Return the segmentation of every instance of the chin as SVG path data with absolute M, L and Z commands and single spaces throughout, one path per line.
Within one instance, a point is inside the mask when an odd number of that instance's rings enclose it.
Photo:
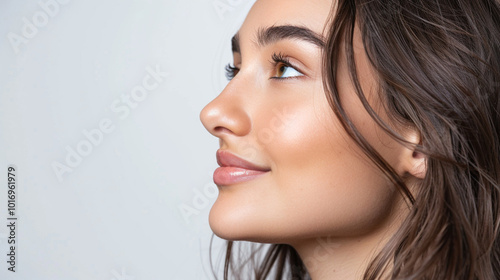
M 260 219 L 255 220 L 250 217 L 245 217 L 236 211 L 229 211 L 218 206 L 217 201 L 210 210 L 209 219 L 209 225 L 214 234 L 220 238 L 230 241 L 246 241 L 264 243 L 280 243 L 282 238 L 278 237 L 280 234 L 275 232 L 275 229 L 271 228 L 265 226 Z
M 231 241 L 242 240 L 246 240 L 249 236 L 247 228 L 249 222 L 245 223 L 245 219 L 233 211 L 232 210 L 224 209 L 216 202 L 215 203 L 210 210 L 209 219 L 209 223 L 210 227 L 216 236 L 223 239 Z

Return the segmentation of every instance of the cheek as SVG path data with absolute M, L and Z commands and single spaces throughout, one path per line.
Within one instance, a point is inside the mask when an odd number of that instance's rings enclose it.
M 281 228 L 286 228 L 288 232 L 293 232 L 298 235 L 314 235 L 334 232 L 340 235 L 362 234 L 374 227 L 387 217 L 396 194 L 388 181 L 366 158 L 359 148 L 352 142 L 339 123 L 325 99 L 325 101 L 294 108 L 294 118 L 285 123 L 276 140 L 266 146 L 266 152 L 270 155 L 275 166 L 273 170 L 273 185 L 277 191 L 272 197 L 272 204 L 278 220 Z

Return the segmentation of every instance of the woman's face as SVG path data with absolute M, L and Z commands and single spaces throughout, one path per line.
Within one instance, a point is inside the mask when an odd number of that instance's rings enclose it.
M 382 230 L 396 219 L 401 196 L 347 135 L 328 103 L 322 81 L 322 41 L 326 35 L 323 31 L 334 2 L 327 0 L 259 0 L 252 8 L 233 42 L 234 66 L 239 70 L 223 91 L 201 111 L 201 119 L 206 129 L 220 140 L 219 163 L 222 167 L 215 170 L 214 179 L 219 188 L 219 195 L 210 212 L 209 223 L 215 234 L 225 239 L 292 244 L 301 240 L 323 236 L 336 237 L 358 237 Z M 342 101 L 358 129 L 384 158 L 403 176 L 405 163 L 403 155 L 412 152 L 394 141 L 379 128 L 369 116 L 356 96 L 350 81 L 345 63 L 339 60 L 338 86 Z M 377 110 L 377 97 L 369 90 L 377 88 L 368 64 L 357 32 L 355 42 L 356 59 L 363 88 L 373 107 Z M 246 165 L 229 157 L 228 153 L 250 162 Z

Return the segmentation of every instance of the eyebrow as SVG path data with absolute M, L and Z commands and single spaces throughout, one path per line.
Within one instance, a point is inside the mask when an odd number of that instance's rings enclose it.
M 282 25 L 280 26 L 273 26 L 265 28 L 260 28 L 257 34 L 257 44 L 261 47 L 274 43 L 281 40 L 290 39 L 296 39 L 305 41 L 316 45 L 321 48 L 323 48 L 325 44 L 321 36 L 316 33 L 310 29 L 305 27 L 290 25 Z M 240 53 L 240 46 L 239 33 L 238 33 L 231 38 L 232 49 L 233 52 Z

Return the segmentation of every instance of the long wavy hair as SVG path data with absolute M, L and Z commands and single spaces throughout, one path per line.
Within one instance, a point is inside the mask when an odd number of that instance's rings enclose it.
M 330 105 L 346 131 L 380 170 L 391 180 L 408 203 L 409 213 L 396 233 L 371 262 L 364 274 L 364 279 L 500 279 L 500 73 L 500 3 L 495 0 L 339 0 L 328 24 L 328 34 L 324 53 L 323 82 Z M 359 26 L 367 56 L 376 74 L 380 87 L 379 92 L 389 116 L 399 124 L 412 127 L 420 132 L 421 142 L 415 149 L 425 155 L 427 168 L 425 178 L 418 184 L 418 192 L 414 196 L 402 179 L 366 140 L 352 122 L 343 107 L 337 86 L 337 60 L 345 59 L 357 94 L 371 117 L 388 133 L 402 143 L 408 144 L 389 124 L 384 122 L 369 105 L 358 79 L 353 48 L 354 25 Z M 224 265 L 224 279 L 310 279 L 303 262 L 293 247 L 285 244 L 262 245 L 243 242 L 248 248 L 236 248 L 236 242 L 228 241 Z M 250 253 L 242 255 L 245 250 Z

